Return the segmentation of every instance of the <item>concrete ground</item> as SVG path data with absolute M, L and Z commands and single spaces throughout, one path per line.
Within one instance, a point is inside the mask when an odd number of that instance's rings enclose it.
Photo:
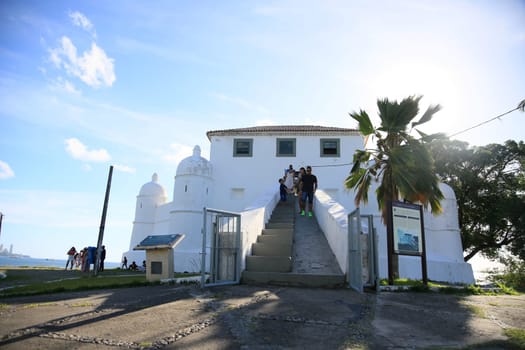
M 458 348 L 505 338 L 503 331 L 507 328 L 525 329 L 525 296 L 461 296 L 432 293 L 395 292 L 359 294 L 347 289 L 315 289 L 267 286 L 227 286 L 202 289 L 198 286 L 163 285 L 157 286 L 53 294 L 40 296 L 0 299 L 0 349 L 116 349 L 120 348 L 145 349 L 415 349 Z M 502 349 L 505 347 L 489 346 L 475 349 Z

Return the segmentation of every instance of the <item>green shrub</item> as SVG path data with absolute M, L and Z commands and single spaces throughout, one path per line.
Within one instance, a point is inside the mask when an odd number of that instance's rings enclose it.
M 500 257 L 500 261 L 505 267 L 502 273 L 496 273 L 489 276 L 489 280 L 499 286 L 505 286 L 505 288 L 510 288 L 516 291 L 525 292 L 525 261 L 520 260 L 511 256 Z

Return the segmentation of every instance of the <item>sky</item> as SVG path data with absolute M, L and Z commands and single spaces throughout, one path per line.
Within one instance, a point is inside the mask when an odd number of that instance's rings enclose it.
M 193 146 L 199 145 L 205 158 L 210 159 L 206 131 L 262 125 L 316 125 L 356 128 L 348 113 L 365 109 L 377 125 L 377 98 L 401 99 L 411 95 L 423 95 L 420 106 L 423 111 L 429 104 L 440 104 L 444 109 L 420 129 L 426 133 L 442 132 L 451 135 L 513 109 L 525 98 L 525 1 L 428 1 L 412 0 L 384 1 L 144 1 L 79 1 L 1 0 L 0 5 L 0 211 L 4 216 L 0 240 L 4 247 L 13 246 L 14 252 L 38 258 L 65 259 L 68 248 L 97 245 L 110 164 L 114 167 L 104 235 L 108 261 L 118 262 L 129 247 L 136 200 L 140 187 L 156 172 L 171 201 L 177 162 L 192 154 Z M 454 137 L 475 146 L 525 139 L 525 113 L 516 110 L 506 116 Z

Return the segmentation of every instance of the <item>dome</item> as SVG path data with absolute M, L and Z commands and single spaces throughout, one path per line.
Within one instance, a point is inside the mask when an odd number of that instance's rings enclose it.
M 201 157 L 201 150 L 199 146 L 195 146 L 193 151 L 193 155 L 182 160 L 178 165 L 176 175 L 198 175 L 211 176 L 212 170 L 211 164 L 205 158 Z
M 158 183 L 158 176 L 155 172 L 152 176 L 152 181 L 147 183 L 143 185 L 139 193 L 139 196 L 158 196 L 167 197 L 165 189 Z

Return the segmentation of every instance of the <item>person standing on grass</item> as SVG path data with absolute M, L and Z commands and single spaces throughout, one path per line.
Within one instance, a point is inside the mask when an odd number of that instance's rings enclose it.
M 100 263 L 99 270 L 100 272 L 104 271 L 104 263 L 106 256 L 106 252 L 105 245 L 103 245 L 101 250 Z
M 311 166 L 307 166 L 306 170 L 306 174 L 302 175 L 300 182 L 300 189 L 302 193 L 303 209 L 301 212 L 301 216 L 305 216 L 306 203 L 308 199 L 308 208 L 309 206 L 308 216 L 311 217 L 313 216 L 313 197 L 317 188 L 318 184 L 317 177 L 312 174 L 312 170 Z
M 75 255 L 77 252 L 74 246 L 70 248 L 70 249 L 67 253 L 68 258 L 66 263 L 65 270 L 67 270 L 68 265 L 70 265 L 70 269 L 71 271 L 75 262 Z
M 86 247 L 85 246 L 81 252 L 81 271 L 84 272 L 89 272 L 90 264 L 89 265 L 88 254 L 88 248 Z

